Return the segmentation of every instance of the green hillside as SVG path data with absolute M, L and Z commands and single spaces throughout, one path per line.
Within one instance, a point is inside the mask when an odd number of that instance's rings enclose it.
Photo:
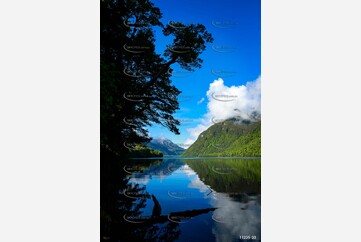
M 253 122 L 243 121 L 243 122 L 233 119 L 231 119 L 226 121 L 215 124 L 199 135 L 198 139 L 181 155 L 186 156 L 244 156 L 242 157 L 251 156 L 261 156 L 261 122 Z
M 134 158 L 141 158 L 158 157 L 163 157 L 163 153 L 157 150 L 140 145 L 136 145 L 131 149 L 129 153 L 129 157 Z

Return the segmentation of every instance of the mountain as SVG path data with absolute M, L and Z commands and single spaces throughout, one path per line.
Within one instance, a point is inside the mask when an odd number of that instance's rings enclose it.
M 185 156 L 240 156 L 244 157 L 251 156 L 261 156 L 261 121 L 254 122 L 245 120 L 230 119 L 228 120 L 214 124 L 205 131 L 200 134 L 198 138 L 182 155 Z
M 178 155 L 182 154 L 185 150 L 185 149 L 175 144 L 170 140 L 162 137 L 158 137 L 151 140 L 147 145 L 148 147 L 161 152 L 165 155 Z

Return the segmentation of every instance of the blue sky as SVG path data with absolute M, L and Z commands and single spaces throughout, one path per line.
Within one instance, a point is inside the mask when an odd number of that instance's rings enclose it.
M 214 43 L 208 44 L 207 48 L 200 57 L 204 60 L 201 69 L 196 69 L 194 73 L 187 74 L 176 72 L 182 70 L 176 65 L 172 66 L 175 74 L 172 78 L 173 83 L 182 93 L 179 98 L 180 104 L 180 108 L 174 116 L 181 120 L 180 135 L 175 135 L 163 127 L 157 125 L 147 128 L 152 137 L 163 136 L 170 139 L 175 143 L 182 144 L 189 138 L 189 133 L 188 129 L 196 127 L 201 123 L 201 119 L 207 112 L 207 106 L 208 100 L 206 96 L 206 92 L 210 87 L 210 83 L 222 76 L 225 86 L 239 86 L 244 85 L 248 82 L 256 80 L 261 74 L 261 4 L 260 0 L 227 0 L 217 1 L 213 0 L 209 1 L 193 0 L 153 0 L 154 4 L 159 7 L 164 17 L 160 20 L 165 24 L 169 21 L 175 21 L 185 23 L 200 23 L 206 26 L 207 30 L 214 36 Z M 164 37 L 159 29 L 156 29 L 156 51 L 161 53 L 171 41 L 168 37 Z M 214 50 L 223 47 L 231 47 L 227 53 L 221 53 Z M 203 97 L 204 101 L 200 102 Z

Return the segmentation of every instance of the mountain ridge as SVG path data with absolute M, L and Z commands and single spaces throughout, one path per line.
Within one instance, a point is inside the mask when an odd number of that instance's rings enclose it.
M 261 121 L 239 120 L 235 118 L 214 124 L 200 134 L 197 140 L 181 155 L 186 156 L 230 156 L 257 157 L 261 156 Z
M 166 138 L 162 137 L 156 137 L 158 138 L 153 138 L 147 145 L 149 148 L 160 151 L 164 155 L 178 155 L 182 154 L 185 150 L 185 149 L 175 144 L 170 140 Z

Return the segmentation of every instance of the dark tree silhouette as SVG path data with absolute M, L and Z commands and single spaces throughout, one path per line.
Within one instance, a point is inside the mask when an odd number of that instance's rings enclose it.
M 195 24 L 185 25 L 181 23 L 175 23 L 163 25 L 160 21 L 163 13 L 148 0 L 101 0 L 101 26 L 100 67 L 101 125 L 101 145 L 117 153 L 124 153 L 128 151 L 124 144 L 143 143 L 149 141 L 145 125 L 160 124 L 176 134 L 180 134 L 177 126 L 181 123 L 172 116 L 179 107 L 177 96 L 181 93 L 171 82 L 172 65 L 177 63 L 186 70 L 193 70 L 201 67 L 202 60 L 199 55 L 205 50 L 207 41 L 212 43 L 213 39 L 202 24 Z M 161 55 L 155 52 L 155 40 L 154 27 L 162 28 L 164 36 L 173 36 L 173 42 L 168 45 L 165 52 Z

